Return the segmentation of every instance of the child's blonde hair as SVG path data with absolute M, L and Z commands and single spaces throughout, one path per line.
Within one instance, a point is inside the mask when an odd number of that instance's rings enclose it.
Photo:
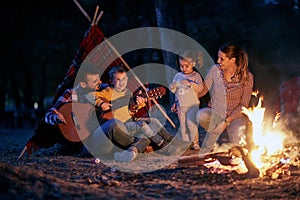
M 194 51 L 190 49 L 186 49 L 188 50 L 180 50 L 178 54 L 178 55 L 176 62 L 178 67 L 179 65 L 179 60 L 182 59 L 187 61 L 190 62 L 189 60 L 193 61 L 191 62 L 195 62 L 195 64 L 194 69 L 197 65 L 197 67 L 202 67 L 203 63 L 202 52 L 200 51 Z

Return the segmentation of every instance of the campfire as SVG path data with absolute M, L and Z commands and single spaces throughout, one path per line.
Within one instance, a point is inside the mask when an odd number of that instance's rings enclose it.
M 261 95 L 256 106 L 249 108 L 243 107 L 242 112 L 248 117 L 250 126 L 251 127 L 248 132 L 248 137 L 247 144 L 243 146 L 237 146 L 229 148 L 227 151 L 216 151 L 208 155 L 203 159 L 197 159 L 191 162 L 191 159 L 186 157 L 179 160 L 179 164 L 183 165 L 200 164 L 208 168 L 211 173 L 223 173 L 235 171 L 239 174 L 247 174 L 256 177 L 267 177 L 273 179 L 275 179 L 283 175 L 290 175 L 290 167 L 293 165 L 299 165 L 299 144 L 295 138 L 293 138 L 281 130 L 281 126 L 278 122 L 280 118 L 280 114 L 278 113 L 269 128 L 264 120 L 265 107 L 262 107 L 263 98 Z M 259 92 L 254 92 L 253 95 L 257 97 Z

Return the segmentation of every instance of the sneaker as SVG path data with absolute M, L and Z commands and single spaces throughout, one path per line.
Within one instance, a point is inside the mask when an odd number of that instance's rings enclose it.
M 116 152 L 114 155 L 114 160 L 121 162 L 130 162 L 134 160 L 137 156 L 137 153 L 131 150 L 127 150 L 120 152 Z

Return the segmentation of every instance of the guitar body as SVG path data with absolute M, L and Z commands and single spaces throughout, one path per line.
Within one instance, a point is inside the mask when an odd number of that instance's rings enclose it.
M 78 142 L 83 140 L 87 138 L 95 129 L 99 127 L 99 122 L 98 122 L 94 106 L 93 106 L 88 103 L 85 104 L 81 103 L 67 103 L 62 106 L 59 110 L 63 115 L 67 123 L 63 124 L 59 124 L 59 127 L 62 133 L 65 138 L 72 142 Z
M 100 110 L 102 109 L 97 110 L 97 115 L 99 119 L 99 123 L 102 124 L 106 121 L 111 119 L 114 118 L 113 111 L 115 109 L 117 109 L 124 106 L 129 105 L 131 100 L 135 101 L 136 101 L 136 96 L 141 96 L 145 98 L 148 98 L 149 107 L 147 108 L 145 107 L 141 108 L 134 114 L 133 118 L 145 117 L 148 116 L 148 108 L 152 106 L 156 100 L 166 94 L 166 90 L 163 86 L 148 90 L 147 94 L 143 93 L 133 94 L 133 98 L 131 99 L 127 97 L 117 99 L 113 101 L 109 101 L 109 100 L 103 98 L 102 100 L 107 103 L 111 103 L 113 105 L 111 109 L 106 111 Z
M 59 128 L 65 138 L 72 142 L 79 142 L 84 140 L 92 133 L 102 124 L 106 121 L 114 118 L 112 110 L 106 111 L 102 111 L 100 108 L 96 110 L 95 107 L 88 103 L 67 103 L 62 106 L 59 110 L 60 113 L 62 113 L 66 121 L 66 124 L 59 124 Z M 161 97 L 166 94 L 166 89 L 163 87 L 159 87 L 148 91 L 147 90 L 147 94 L 150 99 L 156 99 Z M 124 106 L 124 105 L 128 105 L 128 98 L 125 98 L 125 100 L 121 100 L 121 104 L 120 101 L 117 106 L 113 106 L 113 109 Z M 105 99 L 103 99 L 106 102 L 110 102 Z

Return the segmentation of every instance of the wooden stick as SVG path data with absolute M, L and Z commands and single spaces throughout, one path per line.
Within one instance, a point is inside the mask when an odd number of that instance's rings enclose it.
M 77 0 L 73 0 L 76 5 L 77 5 L 80 10 L 88 20 L 90 23 L 91 21 L 91 20 L 87 13 L 85 11 L 78 2 Z
M 250 177 L 254 178 L 258 177 L 260 173 L 259 169 L 255 166 L 251 159 L 249 154 L 246 155 L 244 151 L 241 146 L 236 146 L 237 150 L 238 149 L 242 156 L 242 158 L 244 162 L 246 167 L 247 167 L 248 171 L 246 174 L 249 178 Z
M 27 148 L 26 144 L 22 151 L 18 158 L 17 157 L 17 161 L 21 159 L 25 153 L 27 149 Z
M 96 9 L 94 15 L 93 20 L 91 24 L 92 27 L 95 23 L 96 17 L 98 13 L 99 7 L 97 4 Z
M 228 151 L 224 151 L 220 152 L 211 152 L 204 155 L 206 156 L 195 155 L 182 156 L 178 159 L 178 163 L 183 163 L 187 162 L 189 163 L 191 162 L 202 161 L 209 158 L 215 158 L 225 153 L 228 153 Z
M 102 11 L 101 11 L 96 20 L 95 24 L 97 25 L 104 12 Z
M 132 74 L 138 82 L 143 89 L 144 91 L 148 91 L 147 90 L 140 80 L 136 75 L 131 69 L 129 66 L 119 53 L 109 41 L 104 37 L 104 40 L 116 54 L 120 59 L 122 62 L 126 67 Z M 154 102 L 158 108 L 166 118 L 171 124 L 174 128 L 176 128 L 175 124 L 173 122 L 169 117 L 163 110 L 160 105 L 159 105 L 157 101 L 154 101 Z

